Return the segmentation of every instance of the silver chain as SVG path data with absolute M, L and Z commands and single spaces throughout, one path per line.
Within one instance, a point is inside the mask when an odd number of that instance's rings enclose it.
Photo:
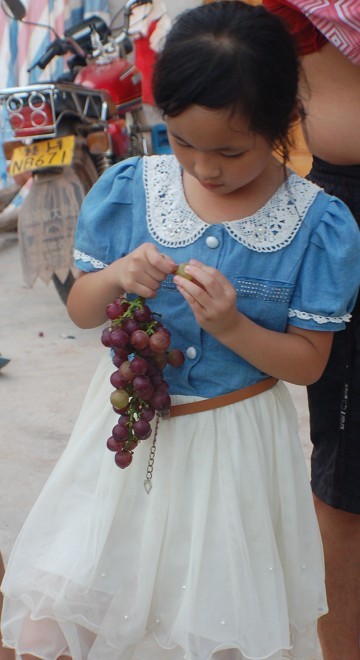
M 160 415 L 157 413 L 153 439 L 152 445 L 150 451 L 148 462 L 147 466 L 146 477 L 144 481 L 144 485 L 145 491 L 149 494 L 152 488 L 152 477 L 155 457 L 157 436 L 160 418 Z

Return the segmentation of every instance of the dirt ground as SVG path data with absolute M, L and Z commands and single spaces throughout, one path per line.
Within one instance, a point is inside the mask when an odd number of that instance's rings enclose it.
M 100 342 L 100 329 L 82 330 L 76 327 L 69 318 L 52 285 L 47 286 L 38 280 L 32 289 L 23 285 L 16 232 L 0 233 L 0 355 L 11 360 L 0 372 L 0 452 L 1 468 L 0 491 L 0 548 L 6 562 L 13 544 L 26 516 L 65 446 L 77 416 L 91 377 L 104 350 Z M 290 390 L 299 415 L 300 433 L 305 457 L 309 466 L 310 446 L 308 435 L 308 416 L 305 389 L 291 385 Z M 320 651 L 314 660 L 321 660 Z
M 16 233 L 0 233 L 0 355 L 11 360 L 0 372 L 0 444 L 1 468 L 0 491 L 0 547 L 5 559 L 30 508 L 66 443 L 75 421 L 92 374 L 104 349 L 99 340 L 99 329 L 88 331 L 79 330 L 69 318 L 52 285 L 47 286 L 40 281 L 31 289 L 23 285 Z

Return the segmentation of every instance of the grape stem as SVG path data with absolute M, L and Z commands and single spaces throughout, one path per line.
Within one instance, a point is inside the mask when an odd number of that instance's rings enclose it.
M 119 326 L 124 320 L 128 318 L 132 318 L 134 310 L 142 308 L 145 302 L 144 298 L 140 297 L 136 297 L 133 301 L 129 302 L 126 298 L 121 299 L 125 302 L 129 303 L 128 309 L 118 318 L 113 320 L 112 324 L 115 326 Z M 156 321 L 151 322 L 146 329 L 146 333 L 150 336 L 155 333 L 157 325 Z M 152 311 L 152 316 L 157 316 L 161 319 L 161 314 Z

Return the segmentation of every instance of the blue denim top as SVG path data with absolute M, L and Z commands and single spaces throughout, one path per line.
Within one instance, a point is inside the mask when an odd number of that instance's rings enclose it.
M 193 257 L 221 271 L 236 289 L 238 309 L 262 327 L 285 333 L 288 324 L 311 330 L 334 331 L 343 329 L 353 307 L 360 281 L 360 233 L 352 214 L 341 201 L 324 193 L 320 188 L 293 173 L 266 204 L 252 216 L 236 221 L 209 224 L 200 219 L 187 204 L 183 190 L 181 168 L 174 157 L 165 155 L 130 159 L 115 165 L 105 172 L 89 192 L 83 204 L 78 221 L 75 239 L 75 266 L 86 272 L 97 270 L 124 256 L 144 242 L 152 242 L 179 264 Z M 171 393 L 210 397 L 238 389 L 263 379 L 268 376 L 224 346 L 198 326 L 189 307 L 169 276 L 161 283 L 156 298 L 149 303 L 152 310 L 162 315 L 162 322 L 171 331 L 172 346 L 183 350 L 186 357 L 184 365 L 179 368 L 166 367 L 165 374 Z

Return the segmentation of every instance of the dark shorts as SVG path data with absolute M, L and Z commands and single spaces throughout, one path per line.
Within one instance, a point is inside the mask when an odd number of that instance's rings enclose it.
M 307 388 L 310 417 L 310 430 L 313 447 L 311 462 L 311 483 L 313 491 L 318 498 L 332 507 L 353 513 L 360 513 L 360 299 L 358 298 L 352 317 L 345 330 L 334 333 L 334 341 L 329 361 L 323 375 L 319 381 Z M 314 157 L 311 171 L 307 178 L 319 185 L 328 193 L 336 196 L 346 203 L 360 226 L 360 165 L 352 166 L 333 166 Z

